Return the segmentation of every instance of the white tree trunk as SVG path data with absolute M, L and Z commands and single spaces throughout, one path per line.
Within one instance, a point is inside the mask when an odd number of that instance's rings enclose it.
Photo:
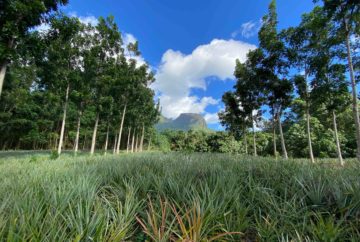
M 129 127 L 128 132 L 127 144 L 127 148 L 126 152 L 128 153 L 130 149 L 130 143 L 131 131 L 131 127 Z
M 120 150 L 121 140 L 123 127 L 125 116 L 127 105 L 128 104 L 125 104 L 122 115 L 122 117 L 119 130 L 118 139 L 116 151 L 117 154 L 119 154 Z
M 140 141 L 140 148 L 139 149 L 141 153 L 143 151 L 143 147 L 144 135 L 144 128 L 145 130 L 144 126 L 144 124 L 142 128 L 142 133 Z
M 286 149 L 284 137 L 282 129 L 281 116 L 281 114 L 279 114 L 278 117 L 279 130 L 280 134 L 281 143 L 283 154 L 284 159 L 288 159 L 287 151 Z
M 108 122 L 107 127 L 106 138 L 104 148 L 104 155 L 107 155 L 108 146 L 109 134 L 109 124 Z
M 2 89 L 6 73 L 7 68 L 7 64 L 5 61 L 3 64 L 2 62 L 0 69 L 1 67 L 0 72 L 0 96 L 1 98 L 2 90 Z
M 93 155 L 95 150 L 96 142 L 97 131 L 98 127 L 99 117 L 99 113 L 97 113 L 95 122 L 92 138 L 92 140 L 90 154 Z
M 252 121 L 253 137 L 253 145 L 254 149 L 253 147 L 254 156 L 257 156 L 257 152 L 256 141 L 255 124 L 253 119 L 252 117 Z
M 132 139 L 131 149 L 131 153 L 135 152 L 134 151 L 134 147 L 135 137 L 135 130 L 134 128 Z
M 77 128 L 75 140 L 75 144 L 74 151 L 75 155 L 76 155 L 78 151 L 79 141 L 80 131 L 81 121 L 82 111 L 79 111 L 78 116 Z
M 116 152 L 117 142 L 117 133 L 115 136 L 113 150 L 113 154 L 117 153 Z
M 310 121 L 310 117 L 309 108 L 307 104 L 306 111 L 306 117 L 307 135 L 308 140 L 309 152 L 310 158 L 312 163 L 316 163 L 315 162 L 313 154 L 312 143 L 311 136 Z
M 63 142 L 64 137 L 65 125 L 67 113 L 68 99 L 69 95 L 70 85 L 68 84 L 67 86 L 65 100 L 63 111 L 63 118 L 61 127 L 60 136 L 58 147 L 58 154 L 60 155 L 61 153 Z
M 356 156 L 358 161 L 360 161 L 360 123 L 358 105 L 357 90 L 356 83 L 353 66 L 351 53 L 350 40 L 349 33 L 348 35 L 347 33 L 346 38 L 347 56 L 349 69 L 351 82 L 352 90 L 352 106 L 354 119 L 356 131 L 357 151 Z
M 337 124 L 335 111 L 333 111 L 333 119 L 334 133 L 337 149 L 337 153 L 339 161 L 342 166 L 344 166 L 344 161 L 342 157 L 340 143 L 338 135 Z

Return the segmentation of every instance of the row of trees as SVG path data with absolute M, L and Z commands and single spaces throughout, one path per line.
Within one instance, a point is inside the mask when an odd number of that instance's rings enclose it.
M 154 92 L 148 87 L 154 80 L 154 76 L 146 64 L 141 65 L 134 60 L 140 55 L 137 42 L 124 46 L 123 40 L 113 17 L 99 18 L 97 26 L 87 25 L 80 22 L 78 18 L 69 17 L 61 13 L 56 13 L 45 17 L 50 29 L 44 31 L 33 31 L 29 29 L 42 21 L 43 14 L 56 9 L 58 1 L 53 1 L 53 5 L 42 10 L 38 20 L 27 25 L 17 32 L 22 34 L 10 36 L 2 36 L 1 43 L 5 42 L 5 37 L 16 43 L 16 47 L 3 45 L 1 58 L 6 59 L 1 78 L 5 75 L 4 90 L 1 95 L 0 110 L 0 144 L 3 149 L 56 149 L 59 155 L 64 148 L 73 148 L 75 153 L 81 148 L 89 149 L 92 155 L 99 146 L 106 152 L 112 144 L 113 152 L 118 154 L 122 146 L 128 150 L 142 150 L 148 131 L 157 120 L 159 108 L 154 104 Z M 2 33 L 6 30 L 6 26 L 1 26 Z M 7 4 L 5 9 L 10 9 L 12 4 Z M 15 23 L 6 22 L 11 26 Z
M 284 158 L 288 159 L 287 145 L 284 134 L 283 127 L 285 122 L 288 131 L 294 125 L 293 129 L 305 120 L 308 156 L 314 163 L 313 141 L 314 137 L 312 123 L 312 119 L 324 121 L 323 125 L 327 125 L 328 119 L 323 117 L 332 117 L 332 125 L 328 127 L 333 130 L 337 154 L 339 161 L 343 165 L 342 153 L 339 135 L 337 116 L 345 113 L 351 102 L 353 114 L 353 124 L 346 127 L 347 131 L 355 127 L 352 136 L 356 137 L 357 150 L 356 155 L 360 161 L 360 127 L 358 107 L 356 71 L 359 71 L 358 66 L 360 23 L 360 6 L 357 1 L 339 0 L 324 0 L 322 6 L 316 6 L 310 13 L 302 15 L 302 21 L 298 26 L 278 31 L 277 26 L 276 1 L 272 0 L 269 6 L 269 12 L 262 20 L 262 26 L 258 34 L 260 47 L 249 52 L 245 63 L 236 62 L 235 77 L 238 79 L 233 91 L 226 92 L 222 98 L 225 105 L 225 111 L 218 113 L 222 124 L 237 137 L 244 136 L 244 146 L 247 147 L 246 135 L 249 128 L 253 129 L 253 154 L 257 156 L 256 143 L 256 125 L 260 126 L 259 124 L 267 110 L 271 116 L 271 128 L 267 127 L 263 131 L 272 133 L 273 139 L 273 155 L 277 156 L 277 139 L 279 135 L 282 154 Z

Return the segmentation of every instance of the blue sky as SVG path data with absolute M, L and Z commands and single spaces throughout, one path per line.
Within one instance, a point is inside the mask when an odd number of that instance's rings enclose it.
M 258 43 L 256 31 L 259 27 L 261 17 L 266 14 L 269 1 L 221 0 L 184 0 L 180 1 L 170 0 L 70 0 L 70 4 L 63 11 L 89 21 L 101 16 L 113 15 L 124 37 L 128 41 L 138 40 L 143 59 L 147 61 L 157 73 L 157 80 L 152 87 L 160 98 L 164 116 L 174 118 L 182 112 L 194 112 L 201 113 L 207 120 L 210 128 L 221 129 L 218 122 L 216 113 L 222 108 L 221 97 L 224 92 L 231 89 L 234 83 L 232 74 L 236 57 L 243 61 L 248 50 L 256 47 Z M 309 12 L 314 6 L 311 0 L 292 1 L 286 0 L 278 0 L 277 5 L 279 21 L 279 29 L 298 24 L 302 13 Z

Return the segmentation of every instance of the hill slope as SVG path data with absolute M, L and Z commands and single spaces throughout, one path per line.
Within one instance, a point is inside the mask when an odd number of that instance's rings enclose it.
M 160 119 L 159 123 L 155 126 L 157 130 L 161 131 L 167 129 L 182 130 L 186 131 L 192 129 L 207 129 L 207 124 L 205 120 L 200 114 L 192 113 L 182 113 L 181 115 L 174 120 L 166 118 L 162 116 Z

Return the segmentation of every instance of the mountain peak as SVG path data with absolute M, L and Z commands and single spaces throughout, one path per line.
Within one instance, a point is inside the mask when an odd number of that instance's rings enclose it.
M 204 118 L 200 114 L 194 113 L 181 113 L 176 119 L 172 120 L 173 119 L 168 119 L 164 117 L 160 118 L 160 120 L 156 127 L 159 130 L 171 129 L 178 130 L 182 130 L 186 131 L 192 129 L 207 129 L 207 124 Z

